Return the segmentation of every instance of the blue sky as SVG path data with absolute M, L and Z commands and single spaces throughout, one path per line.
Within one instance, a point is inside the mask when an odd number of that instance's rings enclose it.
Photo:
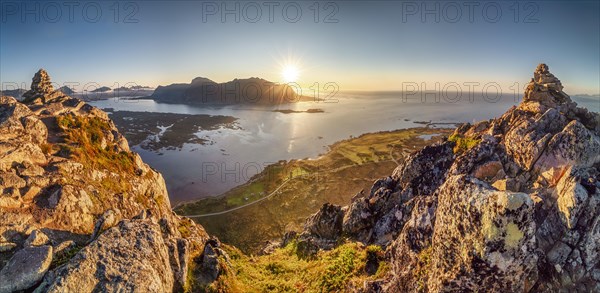
M 195 77 L 202 76 L 221 82 L 237 78 L 256 76 L 282 82 L 281 72 L 287 63 L 295 63 L 300 72 L 298 82 L 304 86 L 319 83 L 336 82 L 342 90 L 401 90 L 404 82 L 425 83 L 433 89 L 435 83 L 496 82 L 506 91 L 517 81 L 521 87 L 529 80 L 536 65 L 546 61 L 553 73 L 562 80 L 568 93 L 600 94 L 600 1 L 481 2 L 477 1 L 456 1 L 458 8 L 443 1 L 412 2 L 408 1 L 358 1 L 336 2 L 326 7 L 326 2 L 321 2 L 318 8 L 310 1 L 283 2 L 273 1 L 273 21 L 269 21 L 269 6 L 262 2 L 256 2 L 263 15 L 255 23 L 257 7 L 244 1 L 221 2 L 157 1 L 134 2 L 128 6 L 123 2 L 81 2 L 73 8 L 73 18 L 70 22 L 68 2 L 56 1 L 57 7 L 43 3 L 2 1 L 0 22 L 0 78 L 3 83 L 13 82 L 29 84 L 33 73 L 41 67 L 47 69 L 55 82 L 96 83 L 109 86 L 130 82 L 153 86 L 178 82 L 188 82 Z M 223 15 L 224 9 L 235 9 L 237 4 L 239 8 L 236 13 Z M 438 22 L 435 14 L 422 14 L 430 9 L 440 17 Z M 471 12 L 466 5 L 472 2 L 476 4 Z M 296 17 L 297 6 L 303 15 Z M 325 23 L 326 18 L 337 22 Z

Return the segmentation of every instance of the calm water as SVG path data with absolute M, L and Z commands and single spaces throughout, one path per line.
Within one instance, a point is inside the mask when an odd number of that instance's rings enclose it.
M 516 103 L 514 96 L 503 96 L 498 102 L 492 103 L 476 98 L 474 102 L 460 101 L 455 103 L 430 101 L 423 103 L 418 99 L 403 101 L 401 94 L 390 92 L 368 93 L 363 92 L 338 94 L 338 103 L 306 102 L 274 107 L 231 106 L 219 107 L 204 107 L 155 103 L 151 100 L 128 101 L 121 99 L 112 99 L 92 102 L 96 107 L 132 111 L 195 114 L 226 115 L 239 118 L 238 123 L 242 129 L 225 129 L 197 132 L 199 137 L 208 139 L 214 143 L 205 145 L 185 144 L 182 150 L 161 150 L 162 155 L 136 147 L 131 148 L 141 154 L 144 161 L 162 173 L 167 183 L 172 203 L 220 194 L 246 181 L 266 165 L 282 160 L 316 157 L 327 150 L 327 146 L 337 141 L 369 132 L 400 129 L 422 126 L 414 121 L 455 122 L 474 122 L 499 116 Z M 274 109 L 306 110 L 311 108 L 323 109 L 326 113 L 299 113 L 285 114 L 270 111 Z M 584 105 L 597 111 L 600 106 L 594 99 L 583 100 Z

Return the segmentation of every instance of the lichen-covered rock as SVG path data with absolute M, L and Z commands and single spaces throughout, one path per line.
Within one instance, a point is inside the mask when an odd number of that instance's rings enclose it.
M 24 290 L 29 288 L 36 284 L 42 279 L 49 268 L 52 261 L 52 246 L 35 246 L 33 247 L 27 247 L 20 250 L 14 254 L 8 263 L 0 272 L 0 293 L 7 293 Z
M 513 292 L 528 291 L 536 280 L 537 270 L 537 256 L 535 252 L 535 223 L 533 219 L 533 202 L 527 194 L 496 191 L 483 182 L 463 176 L 451 176 L 440 189 L 435 228 L 432 240 L 432 261 L 427 286 L 431 291 L 471 289 L 475 291 L 508 291 Z
M 330 239 L 335 239 L 340 236 L 342 230 L 343 214 L 340 206 L 328 204 L 324 204 L 319 212 L 308 218 L 305 224 L 305 230 L 311 234 L 321 238 Z

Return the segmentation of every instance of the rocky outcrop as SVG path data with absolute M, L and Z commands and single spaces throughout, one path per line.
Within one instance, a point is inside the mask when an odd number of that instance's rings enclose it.
M 53 89 L 48 74 L 42 69 L 36 73 L 24 103 L 7 96 L 0 97 L 0 270 L 0 292 L 9 292 L 22 290 L 44 292 L 81 292 L 104 291 L 168 292 L 188 290 L 187 278 L 189 265 L 202 251 L 208 238 L 202 227 L 172 213 L 163 177 L 143 162 L 138 154 L 130 151 L 128 144 L 105 112 Z
M 600 115 L 578 107 L 563 90 L 560 80 L 550 73 L 547 65 L 539 64 L 521 102 L 497 119 L 459 127 L 447 141 L 427 147 L 409 156 L 394 172 L 392 176 L 378 180 L 367 196 L 355 198 L 348 207 L 338 208 L 343 212 L 342 235 L 367 243 L 379 244 L 385 247 L 391 270 L 383 282 L 383 290 L 398 292 L 484 291 L 489 292 L 515 292 L 600 291 L 600 223 Z M 329 211 L 324 208 L 309 220 L 302 235 L 318 247 L 324 238 L 313 230 L 324 223 L 312 223 L 317 219 L 330 220 Z
M 107 230 L 94 241 L 82 249 L 65 265 L 47 275 L 46 279 L 39 289 L 45 292 L 91 292 L 95 291 L 106 292 L 169 292 L 173 290 L 175 280 L 170 263 L 170 257 L 167 243 L 169 238 L 163 238 L 160 225 L 149 219 L 139 219 L 135 220 L 124 220 L 114 227 Z

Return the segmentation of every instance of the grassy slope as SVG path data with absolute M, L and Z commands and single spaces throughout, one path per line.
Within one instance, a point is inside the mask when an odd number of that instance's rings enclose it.
M 313 259 L 305 259 L 297 255 L 296 243 L 292 242 L 285 247 L 278 249 L 272 254 L 255 257 L 246 255 L 235 248 L 227 246 L 225 248 L 231 260 L 232 267 L 228 268 L 224 267 L 224 272 L 218 280 L 208 288 L 192 288 L 200 291 L 231 292 L 341 292 L 350 287 L 362 287 L 365 280 L 375 280 L 384 276 L 389 267 L 385 261 L 382 249 L 377 246 L 366 246 L 356 243 L 345 243 L 330 251 L 320 251 Z M 372 266 L 370 273 L 366 266 Z
M 286 230 L 299 230 L 305 219 L 320 208 L 326 202 L 343 205 L 348 204 L 352 196 L 364 189 L 367 193 L 374 180 L 384 176 L 388 176 L 397 165 L 390 157 L 390 150 L 397 161 L 405 154 L 415 150 L 431 142 L 418 138 L 420 135 L 440 133 L 449 134 L 447 130 L 423 128 L 412 129 L 365 134 L 358 137 L 338 142 L 332 145 L 328 153 L 314 160 L 294 160 L 271 165 L 247 183 L 235 188 L 219 197 L 205 199 L 180 206 L 176 210 L 179 214 L 186 215 L 210 213 L 227 210 L 253 201 L 269 194 L 288 178 L 293 177 L 276 195 L 259 203 L 226 214 L 194 219 L 199 223 L 212 235 L 216 236 L 224 242 L 234 245 L 247 253 L 256 253 L 268 240 L 280 238 Z

